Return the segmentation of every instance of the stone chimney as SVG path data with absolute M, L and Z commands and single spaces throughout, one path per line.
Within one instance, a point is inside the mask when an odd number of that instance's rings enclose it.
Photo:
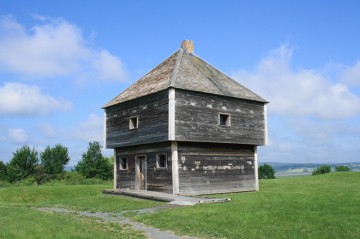
M 181 42 L 181 48 L 187 53 L 193 54 L 194 52 L 194 46 L 193 41 L 189 40 L 185 40 Z

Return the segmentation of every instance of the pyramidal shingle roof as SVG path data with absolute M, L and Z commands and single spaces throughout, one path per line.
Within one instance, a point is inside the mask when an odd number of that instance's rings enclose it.
M 206 93 L 250 100 L 267 103 L 267 101 L 218 70 L 203 60 L 192 53 L 181 48 L 152 70 L 129 87 L 104 106 L 104 108 L 158 92 L 172 87 L 178 89 L 188 90 Z

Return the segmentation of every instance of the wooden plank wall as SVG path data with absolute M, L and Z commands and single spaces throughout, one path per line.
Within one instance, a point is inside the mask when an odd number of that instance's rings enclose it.
M 129 159 L 129 170 L 118 170 L 118 182 L 117 184 L 119 188 L 124 188 L 135 189 L 135 155 L 146 155 L 147 167 L 147 178 L 146 180 L 147 190 L 164 192 L 168 193 L 172 193 L 172 174 L 171 153 L 171 149 L 170 142 L 162 142 L 164 143 L 159 143 L 144 145 L 124 147 L 117 149 L 117 158 L 126 157 Z M 167 168 L 156 168 L 156 154 L 162 154 L 166 152 L 168 159 L 167 164 Z
M 144 144 L 168 140 L 168 90 L 167 90 L 151 95 L 147 96 L 106 108 L 106 142 L 107 148 L 113 148 L 131 145 Z M 129 118 L 138 116 L 138 129 L 129 129 Z
M 264 103 L 245 100 L 195 92 L 180 90 L 176 89 L 176 113 L 175 122 L 176 140 L 181 141 L 206 142 L 233 143 L 255 145 L 264 145 L 265 141 Z M 231 114 L 231 127 L 218 125 L 218 113 Z
M 255 171 L 254 156 L 254 146 L 222 144 L 178 142 L 179 158 L 179 184 L 180 194 L 189 195 L 219 193 L 247 191 L 256 191 Z

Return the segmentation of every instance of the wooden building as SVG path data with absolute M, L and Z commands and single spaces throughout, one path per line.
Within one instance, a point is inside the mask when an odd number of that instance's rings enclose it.
M 175 194 L 188 195 L 250 191 L 258 190 L 257 167 L 257 146 L 265 145 L 267 140 L 266 106 L 267 102 L 259 96 L 230 78 L 194 54 L 194 49 L 192 41 L 186 40 L 181 43 L 181 48 L 160 64 L 104 106 L 105 114 L 105 142 L 106 148 L 113 148 L 115 157 L 114 172 L 114 188 L 128 188 L 134 190 L 147 190 L 158 191 Z

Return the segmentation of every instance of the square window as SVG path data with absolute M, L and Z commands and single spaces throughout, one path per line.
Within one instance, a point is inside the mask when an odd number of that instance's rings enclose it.
M 129 121 L 129 129 L 133 129 L 138 128 L 138 117 L 132 117 L 134 118 L 130 118 Z
M 167 168 L 167 155 L 165 154 L 158 154 L 157 156 L 156 167 L 159 168 Z
M 126 157 L 122 158 L 120 158 L 120 166 L 119 164 L 120 170 L 127 170 L 128 168 L 128 162 Z
M 222 126 L 230 126 L 231 124 L 230 119 L 230 115 L 228 114 L 219 114 L 219 125 Z

